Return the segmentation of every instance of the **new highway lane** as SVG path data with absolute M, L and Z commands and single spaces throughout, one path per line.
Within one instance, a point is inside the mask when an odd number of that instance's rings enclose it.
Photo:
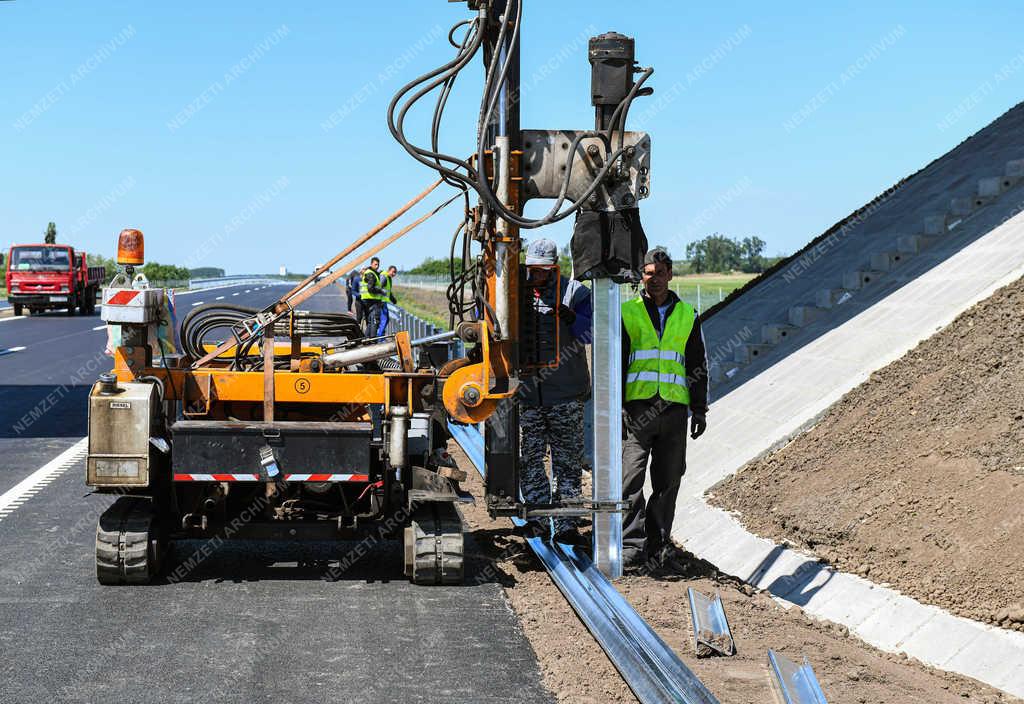
M 162 579 L 148 587 L 101 587 L 95 580 L 93 561 L 95 520 L 112 499 L 87 493 L 81 456 L 88 387 L 111 363 L 104 351 L 107 335 L 98 316 L 72 317 L 57 313 L 0 321 L 0 578 L 0 702 L 357 702 L 552 701 L 541 685 L 537 661 L 496 583 L 468 578 L 464 587 L 412 587 L 402 575 L 400 545 L 388 542 L 361 547 L 369 552 L 336 580 L 325 579 L 325 561 L 343 559 L 357 548 L 355 543 L 305 545 L 224 543 L 180 581 Z M 178 319 L 195 304 L 221 301 L 256 307 L 270 305 L 286 288 L 240 286 L 177 294 Z M 345 306 L 341 292 L 330 288 L 310 301 L 309 309 L 339 311 Z M 173 558 L 181 563 L 205 545 L 188 543 L 176 546 Z

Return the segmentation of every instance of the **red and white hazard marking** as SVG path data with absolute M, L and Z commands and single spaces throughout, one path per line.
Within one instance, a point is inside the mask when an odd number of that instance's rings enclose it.
M 283 481 L 311 482 L 369 482 L 369 476 L 364 474 L 337 474 L 321 473 L 319 474 L 285 474 L 281 477 Z M 251 482 L 262 481 L 259 474 L 193 474 L 174 474 L 174 481 L 184 482 L 189 481 L 243 482 Z
M 136 298 L 140 292 L 139 290 L 120 290 L 109 298 L 106 303 L 108 305 L 126 305 Z

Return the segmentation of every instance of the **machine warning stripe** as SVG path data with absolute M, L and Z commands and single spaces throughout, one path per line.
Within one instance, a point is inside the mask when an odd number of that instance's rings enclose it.
M 369 476 L 365 474 L 339 474 L 321 473 L 319 474 L 283 474 L 282 481 L 336 482 L 369 482 Z M 256 482 L 261 480 L 259 474 L 188 474 L 174 474 L 173 480 L 177 482 L 194 481 L 239 482 L 239 481 Z
M 140 291 L 122 290 L 114 294 L 107 302 L 108 305 L 125 305 L 130 302 L 139 295 Z

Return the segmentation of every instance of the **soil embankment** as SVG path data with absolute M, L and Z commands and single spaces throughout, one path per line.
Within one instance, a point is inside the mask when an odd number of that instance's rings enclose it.
M 890 585 L 908 595 L 965 617 L 1024 632 L 1024 573 L 1019 564 L 1024 535 L 1024 279 L 998 291 L 899 360 L 882 369 L 836 404 L 814 427 L 784 447 L 757 460 L 712 490 L 711 502 L 736 513 L 752 533 L 789 543 L 844 571 L 853 572 Z

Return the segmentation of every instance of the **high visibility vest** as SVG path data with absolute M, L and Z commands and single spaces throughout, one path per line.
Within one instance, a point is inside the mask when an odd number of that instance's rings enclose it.
M 630 349 L 624 393 L 625 401 L 648 399 L 659 396 L 666 401 L 689 405 L 690 401 L 685 364 L 685 349 L 695 321 L 695 312 L 692 306 L 682 301 L 677 303 L 665 322 L 663 333 L 660 340 L 647 311 L 643 298 L 637 298 L 622 304 L 622 317 L 625 328 L 630 338 Z
M 384 300 L 384 296 L 376 294 L 370 292 L 369 285 L 366 280 L 366 274 L 371 273 L 376 280 L 375 286 L 379 288 L 380 286 L 380 275 L 371 268 L 367 268 L 362 273 L 360 277 L 360 299 L 363 301 Z
M 386 274 L 381 277 L 382 287 L 386 292 L 386 296 L 382 297 L 390 300 L 392 293 L 392 278 Z

